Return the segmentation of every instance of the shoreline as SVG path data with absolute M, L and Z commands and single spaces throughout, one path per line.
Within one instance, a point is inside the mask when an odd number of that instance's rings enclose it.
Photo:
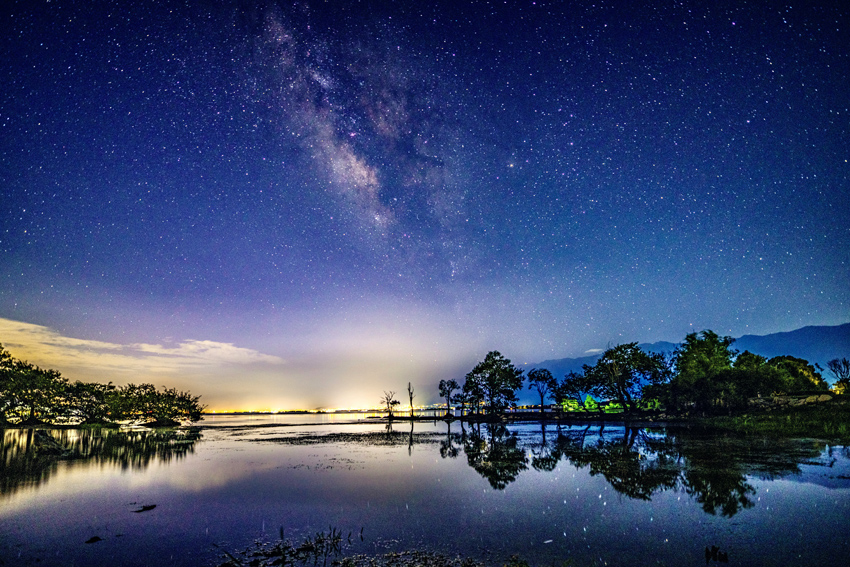
M 514 411 L 498 415 L 486 414 L 457 416 L 387 415 L 336 421 L 332 425 L 394 424 L 420 423 L 501 424 L 539 423 L 570 426 L 590 424 L 646 428 L 657 427 L 679 427 L 720 430 L 742 434 L 794 438 L 807 437 L 850 444 L 850 396 L 837 396 L 829 400 L 793 405 L 748 408 L 724 413 L 672 415 L 661 411 L 627 413 L 563 412 Z M 34 429 L 79 430 L 92 429 L 155 430 L 185 428 L 208 429 L 253 429 L 310 427 L 327 426 L 330 422 L 310 423 L 280 423 L 212 424 L 203 420 L 170 425 L 153 423 L 58 424 L 44 423 L 0 423 L 0 429 Z M 288 414 L 252 413 L 208 414 L 208 415 L 257 416 L 284 416 Z M 292 412 L 288 415 L 311 415 L 317 412 Z

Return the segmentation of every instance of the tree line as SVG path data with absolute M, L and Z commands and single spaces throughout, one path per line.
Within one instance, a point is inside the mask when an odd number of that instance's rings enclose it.
M 182 421 L 199 421 L 204 407 L 199 403 L 200 397 L 172 388 L 165 387 L 158 389 L 152 384 L 129 384 L 121 386 L 91 382 L 70 381 L 55 370 L 41 368 L 29 362 L 16 359 L 0 345 L 0 424 L 6 424 L 13 420 L 22 425 L 34 425 L 48 423 L 104 424 L 126 421 L 162 425 L 172 425 Z
M 541 411 L 547 398 L 554 402 L 556 410 L 573 409 L 581 411 L 600 410 L 599 400 L 628 412 L 650 410 L 711 412 L 746 408 L 749 399 L 764 396 L 824 393 L 830 390 L 820 366 L 794 356 L 778 356 L 771 359 L 746 351 L 740 353 L 731 347 L 735 339 L 706 330 L 698 333 L 690 333 L 672 353 L 646 352 L 635 342 L 608 348 L 594 365 L 583 365 L 581 372 L 570 372 L 559 380 L 547 369 L 533 368 L 526 375 L 497 351 L 492 351 L 467 374 L 462 386 L 455 379 L 439 381 L 439 394 L 446 402 L 446 407 L 460 406 L 461 415 L 479 416 L 483 411 L 496 416 L 518 401 L 517 393 L 527 379 L 528 388 L 539 394 Z M 850 385 L 850 361 L 845 358 L 829 360 L 828 369 L 835 379 L 833 391 L 840 394 L 847 392 Z

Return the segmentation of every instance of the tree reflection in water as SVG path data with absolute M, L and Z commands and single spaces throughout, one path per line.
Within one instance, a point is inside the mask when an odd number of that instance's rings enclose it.
M 468 434 L 464 429 L 459 437 L 448 429 L 445 439 L 439 444 L 442 458 L 457 456 L 456 442 L 461 443 L 469 465 L 498 490 L 502 490 L 530 466 L 538 472 L 552 472 L 562 459 L 580 469 L 587 468 L 592 476 L 600 475 L 619 493 L 629 498 L 648 501 L 656 494 L 671 490 L 683 491 L 699 503 L 706 513 L 731 517 L 752 505 L 755 489 L 747 477 L 774 478 L 799 472 L 799 464 L 819 458 L 826 444 L 809 441 L 771 441 L 760 448 L 757 441 L 716 433 L 694 434 L 684 430 L 656 431 L 635 427 L 624 427 L 605 430 L 604 426 L 590 425 L 581 428 L 558 430 L 554 439 L 548 439 L 545 425 L 523 445 L 517 433 L 511 433 L 505 425 L 487 423 L 483 433 L 480 424 L 472 425 Z
M 687 465 L 683 471 L 681 483 L 685 491 L 697 501 L 706 513 L 715 514 L 719 511 L 723 516 L 732 517 L 740 511 L 752 507 L 753 503 L 750 497 L 755 495 L 756 490 L 746 479 L 748 464 L 733 457 L 735 441 L 720 437 L 713 440 L 709 448 L 705 444 L 689 443 L 687 439 L 681 441 L 682 452 L 687 456 Z M 789 463 L 788 473 L 799 470 L 796 463 Z
M 505 425 L 500 423 L 486 423 L 483 435 L 480 423 L 472 426 L 470 433 L 464 441 L 463 445 L 468 464 L 490 483 L 494 489 L 501 490 L 516 479 L 520 472 L 528 468 L 528 464 L 525 449 L 519 446 L 517 433 L 510 433 Z
M 451 429 L 452 421 L 446 421 L 447 430 L 445 439 L 440 442 L 440 454 L 442 458 L 456 458 L 459 454 L 460 449 L 455 446 L 456 437 L 452 434 Z
M 539 444 L 532 445 L 531 451 L 532 455 L 531 465 L 534 469 L 539 471 L 550 472 L 554 470 L 561 458 L 561 453 L 557 448 L 547 443 L 546 432 L 546 425 L 543 421 L 541 424 L 541 435 Z
M 559 435 L 557 441 L 558 451 L 574 465 L 579 468 L 589 467 L 591 476 L 602 475 L 617 492 L 634 499 L 650 500 L 655 492 L 676 488 L 680 473 L 678 460 L 673 453 L 664 451 L 664 447 L 650 442 L 650 438 L 643 431 L 636 428 L 625 428 L 620 439 L 615 435 L 598 437 L 597 443 L 585 446 L 585 438 L 588 428 L 575 435 Z
M 330 434 L 262 439 L 266 441 L 297 443 L 365 443 L 376 446 L 406 446 L 410 456 L 417 444 L 437 445 L 441 457 L 453 459 L 464 453 L 468 464 L 496 490 L 503 490 L 529 468 L 542 473 L 552 472 L 563 462 L 605 479 L 615 491 L 629 498 L 647 501 L 663 491 L 676 490 L 689 495 L 707 513 L 730 517 L 752 506 L 756 490 L 748 479 L 781 477 L 799 472 L 801 464 L 819 460 L 826 447 L 823 442 L 792 440 L 783 441 L 742 438 L 720 433 L 695 433 L 685 429 L 649 429 L 634 427 L 606 427 L 596 424 L 578 427 L 516 426 L 494 423 L 460 424 L 460 433 L 452 432 L 452 422 L 447 423 L 445 433 L 431 432 L 415 433 L 413 421 L 409 431 L 394 431 L 390 422 L 384 432 Z M 200 429 L 139 430 L 17 429 L 0 429 L 0 496 L 8 495 L 25 486 L 36 486 L 49 480 L 66 461 L 85 464 L 107 464 L 125 469 L 144 469 L 155 461 L 168 462 L 192 453 L 201 436 Z
M 63 461 L 97 465 L 108 464 L 125 469 L 144 469 L 154 462 L 171 462 L 193 452 L 196 443 L 202 436 L 199 428 L 148 430 L 79 429 L 26 429 L 10 428 L 0 430 L 0 495 L 8 495 L 25 486 L 36 486 L 49 480 Z

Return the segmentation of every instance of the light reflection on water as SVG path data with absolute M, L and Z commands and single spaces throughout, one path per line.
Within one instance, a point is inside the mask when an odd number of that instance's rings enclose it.
M 397 422 L 389 429 L 357 414 L 343 424 L 308 416 L 276 422 L 281 416 L 208 418 L 207 427 L 179 432 L 106 432 L 49 431 L 60 443 L 80 455 L 73 460 L 34 456 L 33 430 L 4 430 L 0 479 L 0 555 L 9 563 L 143 565 L 147 564 L 210 565 L 220 553 L 213 545 L 235 552 L 259 537 L 275 538 L 281 526 L 294 539 L 333 526 L 365 535 L 350 552 L 370 552 L 423 546 L 495 561 L 516 554 L 540 566 L 570 560 L 579 565 L 693 564 L 704 559 L 704 547 L 717 544 L 737 564 L 823 565 L 849 552 L 846 535 L 850 516 L 850 459 L 845 449 L 813 441 L 769 442 L 659 430 L 592 425 L 572 428 L 529 424 L 500 427 Z M 154 504 L 153 511 L 135 513 L 141 506 Z M 95 535 L 103 540 L 86 544 Z

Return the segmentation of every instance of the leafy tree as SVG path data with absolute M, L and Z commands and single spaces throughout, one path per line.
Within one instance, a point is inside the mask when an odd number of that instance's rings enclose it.
M 174 388 L 164 388 L 159 394 L 161 413 L 155 414 L 157 422 L 183 420 L 195 422 L 203 419 L 202 414 L 205 407 L 199 403 L 200 396 L 193 396 L 188 392 L 179 391 Z
M 386 406 L 389 417 L 391 421 L 393 417 L 393 408 L 401 403 L 395 399 L 395 391 L 384 391 L 384 395 L 381 399 L 381 404 Z
M 682 402 L 692 404 L 697 410 L 706 410 L 718 401 L 720 389 L 716 379 L 721 372 L 731 369 L 736 352 L 731 347 L 734 341 L 732 337 L 721 337 L 709 329 L 698 333 L 690 333 L 673 354 L 677 373 L 672 385 L 675 390 L 676 403 Z
M 93 383 L 86 383 L 77 381 L 67 387 L 67 400 L 70 410 L 70 416 L 80 419 L 83 424 L 103 424 L 120 418 L 118 411 L 118 393 L 116 388 L 111 382 L 107 384 Z
M 119 395 L 118 400 L 115 406 L 115 413 L 119 416 L 121 420 L 138 421 L 148 421 L 153 419 L 153 410 L 154 397 L 156 392 L 155 387 L 151 384 L 142 384 L 138 385 L 130 383 L 123 386 L 118 389 Z
M 441 380 L 439 383 L 439 392 L 440 396 L 446 399 L 446 414 L 449 415 L 451 408 L 452 393 L 460 387 L 456 380 L 452 379 L 448 380 Z
M 486 355 L 485 360 L 477 364 L 473 370 L 467 375 L 467 381 L 479 385 L 483 398 L 490 411 L 498 415 L 512 403 L 517 401 L 516 391 L 522 387 L 523 377 L 523 371 L 512 365 L 510 360 L 505 358 L 498 351 L 491 351 Z
M 582 407 L 583 407 L 588 411 L 593 412 L 597 411 L 602 412 L 601 408 L 597 401 L 590 395 L 587 395 L 582 403 Z
M 569 372 L 562 381 L 557 384 L 553 392 L 556 402 L 559 406 L 563 405 L 565 401 L 572 399 L 584 410 L 586 408 L 584 404 L 584 394 L 590 390 L 584 373 Z
M 454 396 L 455 402 L 461 405 L 461 418 L 463 418 L 466 412 L 467 405 L 470 405 L 470 398 L 468 393 L 462 390 L 461 392 Z
M 476 375 L 473 371 L 466 374 L 462 390 L 463 398 L 470 406 L 474 414 L 478 415 L 484 397 L 484 393 L 482 380 L 482 376 Z
M 56 370 L 44 369 L 25 361 L 15 360 L 12 365 L 10 376 L 11 394 L 17 403 L 14 410 L 20 417 L 23 424 L 39 424 L 55 416 L 68 383 Z
M 783 385 L 782 387 L 784 392 L 789 394 L 814 390 L 828 390 L 828 386 L 817 369 L 807 361 L 803 359 L 790 356 L 780 356 L 769 359 L 768 364 L 779 371 Z
M 562 387 L 562 382 L 560 382 L 555 379 L 553 385 L 549 393 L 551 399 L 554 402 L 557 414 L 560 415 L 564 407 L 564 405 L 568 397 L 565 393 Z
M 745 351 L 735 359 L 732 369 L 723 369 L 714 376 L 713 381 L 716 388 L 715 404 L 727 408 L 746 407 L 749 399 L 764 394 L 774 393 L 781 384 L 779 374 L 776 369 L 769 365 L 765 357 Z
M 847 393 L 850 388 L 850 361 L 846 358 L 839 359 L 835 358 L 827 362 L 827 368 L 835 376 L 834 389 L 836 393 L 843 394 Z
M 660 381 L 665 368 L 660 355 L 646 353 L 633 342 L 607 349 L 594 366 L 584 365 L 585 378 L 593 393 L 603 398 L 614 400 L 627 411 L 636 410 L 636 400 L 641 397 L 643 387 L 647 384 Z
M 146 384 L 136 385 L 131 383 L 119 389 L 119 399 L 116 412 L 123 418 L 150 424 L 163 425 L 170 425 L 177 424 L 179 420 L 197 421 L 202 419 L 201 415 L 204 407 L 199 404 L 200 396 L 193 396 L 187 392 L 181 392 L 174 388 L 163 387 L 163 391 L 157 391 L 153 384 Z
M 38 424 L 44 422 L 70 419 L 90 423 L 101 423 L 126 419 L 145 422 L 174 423 L 178 420 L 199 421 L 204 407 L 199 402 L 200 397 L 166 387 L 160 392 L 151 384 L 134 385 L 130 384 L 117 389 L 113 384 L 85 383 L 80 381 L 70 384 L 57 370 L 43 369 L 28 362 L 15 359 L 0 344 L 0 423 L 8 422 L 8 416 L 18 416 L 23 424 Z
M 556 388 L 556 382 L 550 371 L 546 369 L 540 369 L 534 368 L 529 371 L 527 376 L 529 384 L 529 390 L 535 389 L 540 397 L 540 411 L 543 412 L 544 399 L 548 395 Z
M 9 352 L 5 350 L 0 343 L 0 424 L 8 423 L 8 413 L 18 404 L 14 396 L 13 387 L 13 366 L 14 360 Z
M 658 371 L 650 376 L 649 383 L 645 384 L 642 390 L 640 405 L 643 409 L 656 410 L 663 406 L 672 408 L 677 406 L 677 392 L 673 383 L 675 363 L 673 353 L 649 353 L 658 366 Z
M 734 368 L 740 370 L 756 370 L 754 371 L 763 370 L 767 365 L 767 358 L 760 355 L 755 354 L 748 351 L 744 351 L 737 356 L 734 362 Z

